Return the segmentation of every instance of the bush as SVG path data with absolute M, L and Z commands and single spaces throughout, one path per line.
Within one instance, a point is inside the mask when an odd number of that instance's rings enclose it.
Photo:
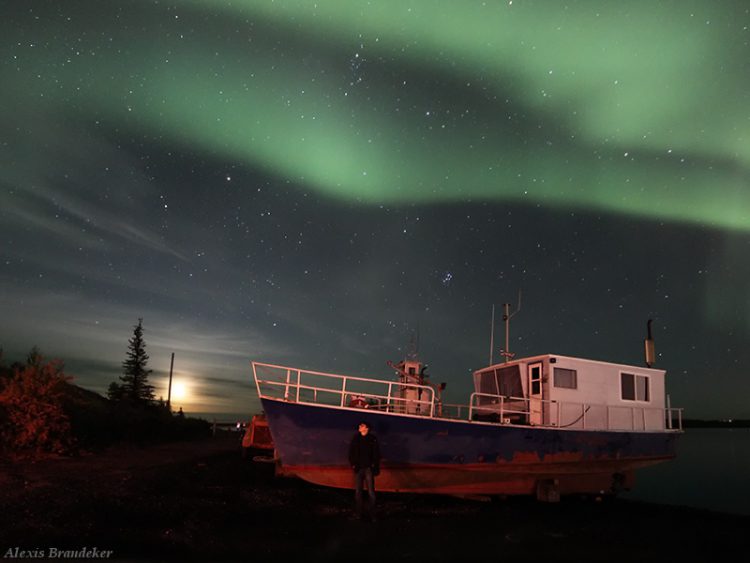
M 63 374 L 61 361 L 44 362 L 38 357 L 34 363 L 14 367 L 10 376 L 4 381 L 0 394 L 0 408 L 2 412 L 0 432 L 0 438 L 5 449 L 13 451 L 39 453 L 43 452 L 64 453 L 69 452 L 74 443 L 69 419 L 63 408 L 64 389 L 67 381 L 71 378 Z

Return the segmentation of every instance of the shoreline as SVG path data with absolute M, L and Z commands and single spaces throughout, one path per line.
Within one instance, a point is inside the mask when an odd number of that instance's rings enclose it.
M 273 465 L 242 458 L 237 435 L 230 434 L 204 440 L 147 447 L 118 447 L 102 453 L 76 458 L 0 464 L 0 554 L 10 549 L 111 550 L 113 559 L 150 560 L 179 559 L 202 560 L 274 559 L 337 560 L 457 560 L 493 554 L 529 562 L 544 557 L 567 560 L 653 560 L 679 556 L 689 559 L 721 560 L 721 554 L 745 548 L 750 516 L 616 498 L 567 498 L 556 504 L 539 503 L 525 496 L 485 502 L 444 496 L 391 493 L 378 494 L 378 523 L 362 522 L 352 518 L 353 491 L 318 487 L 295 479 L 274 477 Z

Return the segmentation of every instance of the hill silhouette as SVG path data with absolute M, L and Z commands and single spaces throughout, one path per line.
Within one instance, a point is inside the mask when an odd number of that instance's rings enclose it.
M 156 404 L 147 406 L 135 405 L 125 402 L 114 402 L 94 392 L 71 383 L 64 383 L 64 391 L 63 408 L 70 419 L 73 435 L 79 448 L 88 449 L 95 449 L 123 442 L 144 445 L 176 440 L 183 440 L 209 436 L 211 431 L 210 424 L 207 420 L 174 416 L 165 405 Z

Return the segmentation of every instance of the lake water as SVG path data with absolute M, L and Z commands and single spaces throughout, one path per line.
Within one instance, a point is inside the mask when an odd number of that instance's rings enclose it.
M 633 491 L 621 495 L 626 498 L 666 504 L 696 507 L 731 513 L 750 515 L 750 428 L 727 429 L 723 428 L 688 428 L 678 440 L 677 456 L 675 460 L 637 471 Z

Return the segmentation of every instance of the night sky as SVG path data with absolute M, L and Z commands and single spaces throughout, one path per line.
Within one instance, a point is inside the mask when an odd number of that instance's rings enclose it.
M 419 333 L 419 352 L 435 382 L 446 381 L 448 402 L 467 402 L 471 371 L 488 363 L 491 305 L 523 300 L 511 324 L 511 350 L 520 355 L 552 353 L 642 365 L 646 321 L 652 317 L 659 368 L 666 369 L 672 405 L 686 407 L 686 417 L 750 417 L 750 14 L 747 1 L 411 1 L 89 0 L 67 1 L 3 0 L 0 13 L 0 339 L 6 362 L 23 358 L 32 345 L 63 361 L 77 384 L 101 392 L 119 375 L 133 327 L 142 316 L 152 382 L 163 396 L 171 352 L 175 353 L 175 379 L 187 392 L 174 403 L 189 412 L 254 412 L 259 410 L 249 362 L 256 360 L 355 375 L 391 376 L 386 360 L 399 361 Z M 504 344 L 499 307 L 495 356 Z

